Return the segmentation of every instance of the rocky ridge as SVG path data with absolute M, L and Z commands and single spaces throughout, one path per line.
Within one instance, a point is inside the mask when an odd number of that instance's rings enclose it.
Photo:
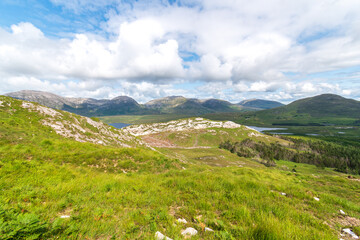
M 41 125 L 49 127 L 58 134 L 64 137 L 73 139 L 80 142 L 87 142 L 104 145 L 115 145 L 123 147 L 129 147 L 141 145 L 145 144 L 133 135 L 112 127 L 99 121 L 94 120 L 90 118 L 81 116 L 64 111 L 56 110 L 36 103 L 25 101 L 21 101 L 6 97 L 0 97 L 0 109 L 3 114 L 16 114 L 17 111 L 26 111 L 36 113 L 39 115 L 38 121 Z M 29 120 L 32 121 L 32 119 L 29 115 Z
M 213 121 L 202 118 L 188 118 L 190 119 L 185 119 L 167 122 L 165 123 L 143 124 L 137 125 L 133 125 L 123 128 L 123 131 L 135 136 L 140 136 L 153 134 L 172 131 L 173 132 L 180 131 L 205 129 L 212 128 L 240 128 L 242 125 L 229 121 L 222 122 L 220 121 Z

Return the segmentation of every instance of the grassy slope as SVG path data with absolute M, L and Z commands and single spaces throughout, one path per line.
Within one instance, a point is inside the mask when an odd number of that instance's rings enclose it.
M 226 161 L 244 161 L 243 167 L 226 163 L 230 167 L 215 167 L 210 165 L 207 158 L 196 159 L 195 151 L 204 156 L 220 154 L 216 148 L 191 150 L 182 149 L 185 159 L 175 160 L 169 159 L 158 153 L 143 149 L 128 149 L 77 142 L 68 139 L 64 139 L 35 122 L 31 123 L 20 114 L 7 118 L 1 111 L 0 132 L 0 184 L 2 192 L 0 196 L 0 231 L 4 235 L 5 223 L 12 224 L 12 229 L 28 229 L 30 219 L 38 219 L 37 226 L 44 222 L 43 231 L 36 232 L 39 236 L 47 239 L 55 237 L 74 239 L 152 239 L 157 230 L 174 239 L 181 239 L 180 231 L 186 227 L 181 224 L 174 224 L 179 217 L 188 219 L 188 226 L 197 228 L 200 232 L 194 239 L 336 239 L 341 227 L 339 220 L 345 218 L 338 214 L 339 208 L 355 218 L 360 218 L 360 182 L 348 179 L 344 174 L 336 173 L 328 169 L 319 169 L 309 165 L 279 162 L 276 168 L 268 168 L 246 159 L 238 159 L 229 153 L 222 152 Z M 214 229 L 215 234 L 201 231 L 204 225 Z M 70 219 L 60 219 L 60 215 L 70 215 Z M 31 120 L 34 115 L 23 112 Z M 314 196 L 320 197 L 320 202 L 313 200 Z M 286 192 L 288 196 L 282 196 L 280 192 Z M 25 236 L 35 235 L 30 231 Z M 297 173 L 291 172 L 292 168 L 296 169 Z
M 99 117 L 100 120 L 106 123 L 120 123 L 135 124 L 152 123 L 161 122 L 165 122 L 173 120 L 176 120 L 188 117 L 192 117 L 189 115 L 169 114 L 162 114 L 160 115 L 125 115 L 107 116 Z
M 355 100 L 344 98 L 340 96 L 329 94 L 325 94 L 317 96 L 303 99 L 291 103 L 285 106 L 267 110 L 242 114 L 243 113 L 210 114 L 205 117 L 216 120 L 230 120 L 249 125 L 321 125 L 325 124 L 348 125 L 355 124 L 360 117 L 359 113 L 360 109 L 360 102 Z

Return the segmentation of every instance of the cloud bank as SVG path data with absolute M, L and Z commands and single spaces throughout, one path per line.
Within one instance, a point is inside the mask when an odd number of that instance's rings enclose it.
M 329 92 L 360 98 L 360 93 L 346 82 L 359 80 L 360 64 L 360 2 L 356 0 L 294 1 L 273 0 L 239 1 L 223 0 L 185 1 L 170 3 L 166 1 L 142 1 L 130 3 L 114 0 L 98 2 L 83 0 L 74 1 L 52 0 L 54 4 L 74 13 L 95 12 L 106 9 L 105 20 L 98 23 L 104 34 L 81 31 L 70 33 L 69 37 L 50 37 L 31 22 L 14 23 L 10 28 L 0 28 L 0 75 L 3 92 L 17 90 L 25 87 L 34 89 L 45 88 L 45 90 L 71 95 L 82 94 L 93 97 L 110 97 L 124 93 L 142 101 L 171 94 L 183 94 L 190 97 L 221 97 L 234 102 L 249 97 L 261 97 L 288 101 L 305 96 Z

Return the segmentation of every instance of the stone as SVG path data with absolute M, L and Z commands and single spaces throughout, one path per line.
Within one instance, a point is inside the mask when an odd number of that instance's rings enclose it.
M 358 237 L 351 229 L 347 228 L 343 229 L 342 231 L 348 234 L 353 238 L 355 239 L 359 239 L 359 235 Z
M 187 222 L 187 220 L 183 218 L 179 218 L 178 220 L 177 218 L 177 222 L 186 224 Z
M 198 231 L 195 229 L 191 227 L 187 228 L 181 232 L 182 235 L 186 235 L 191 236 L 197 235 Z
M 173 240 L 171 238 L 167 237 L 158 231 L 155 233 L 155 239 L 158 240 Z

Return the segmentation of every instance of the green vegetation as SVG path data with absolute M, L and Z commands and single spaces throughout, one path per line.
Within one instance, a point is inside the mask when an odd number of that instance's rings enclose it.
M 347 146 L 348 147 L 322 141 L 308 141 L 301 139 L 287 138 L 286 140 L 291 141 L 293 145 L 283 146 L 278 143 L 265 144 L 264 142 L 256 142 L 250 139 L 246 139 L 240 142 L 231 143 L 229 140 L 220 144 L 220 147 L 231 151 L 239 156 L 249 158 L 259 158 L 265 160 L 265 165 L 270 166 L 275 164 L 274 160 L 286 160 L 298 163 L 304 163 L 313 164 L 320 167 L 329 167 L 334 168 L 338 171 L 348 173 L 360 174 L 360 151 L 358 148 Z
M 152 123 L 161 122 L 165 122 L 173 120 L 176 120 L 184 118 L 191 117 L 190 115 L 169 114 L 162 114 L 160 115 L 123 115 L 107 116 L 99 117 L 100 120 L 106 123 L 120 123 L 135 124 Z
M 302 99 L 281 107 L 261 111 L 244 113 L 229 113 L 221 114 L 215 113 L 206 115 L 205 117 L 214 120 L 229 120 L 241 123 L 247 125 L 262 125 L 267 126 L 274 125 L 297 126 L 315 126 L 338 125 L 358 125 L 360 117 L 360 102 L 355 100 L 344 98 L 340 96 L 329 94 L 324 94 L 315 97 Z
M 184 140 L 172 139 L 181 146 L 178 148 L 158 148 L 158 152 L 143 148 L 121 148 L 115 145 L 106 146 L 79 142 L 61 137 L 48 127 L 41 124 L 43 117 L 38 113 L 29 111 L 20 107 L 20 101 L 0 97 L 0 239 L 154 239 L 155 232 L 159 231 L 173 239 L 182 239 L 181 230 L 191 226 L 200 232 L 193 239 L 337 239 L 342 227 L 350 227 L 357 232 L 359 226 L 355 224 L 344 224 L 343 219 L 360 219 L 360 182 L 358 176 L 351 177 L 327 168 L 318 168 L 312 165 L 278 160 L 276 167 L 266 167 L 250 159 L 237 156 L 214 145 L 220 141 L 212 135 L 202 137 L 200 132 L 194 136 L 199 136 L 198 145 L 210 147 L 189 149 L 180 147 L 191 145 Z M 224 131 L 233 139 L 240 133 L 234 130 L 218 129 L 217 132 Z M 179 218 L 184 218 L 189 222 L 184 225 L 175 221 Z M 270 143 L 276 140 L 269 136 L 257 137 L 253 139 L 268 137 Z M 211 228 L 215 232 L 204 232 L 204 226 Z M 347 216 L 339 215 L 339 209 L 345 211 Z M 313 197 L 318 197 L 321 201 L 316 201 Z M 283 144 L 288 141 L 279 139 Z

